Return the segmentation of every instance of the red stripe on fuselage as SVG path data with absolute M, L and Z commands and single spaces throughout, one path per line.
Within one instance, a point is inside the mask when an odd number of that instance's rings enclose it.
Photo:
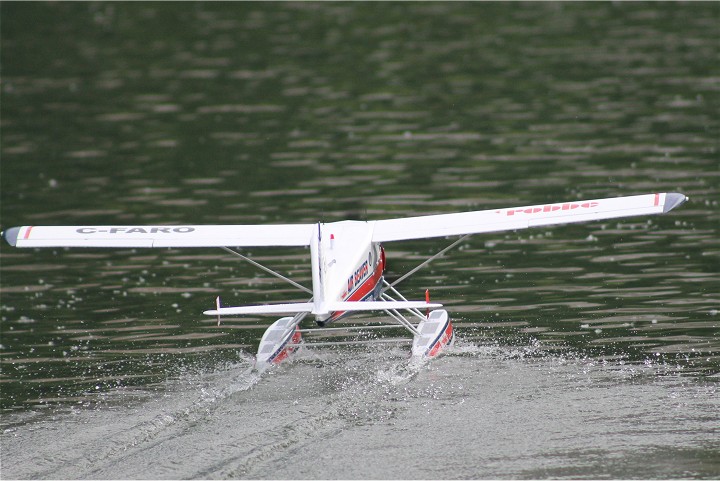
M 351 302 L 356 301 L 361 301 L 371 294 L 381 279 L 384 271 L 384 261 L 381 260 L 372 275 L 367 279 L 356 289 L 342 300 L 343 301 Z M 346 311 L 339 311 L 331 314 L 330 318 L 326 322 L 333 322 L 346 314 Z

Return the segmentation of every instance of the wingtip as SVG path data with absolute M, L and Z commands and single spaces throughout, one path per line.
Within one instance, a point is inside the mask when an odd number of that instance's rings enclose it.
M 664 214 L 683 204 L 690 199 L 683 194 L 679 193 L 667 193 L 666 196 L 663 211 Z
M 10 245 L 14 247 L 17 245 L 17 240 L 21 227 L 13 227 L 4 231 L 0 234 L 6 241 Z

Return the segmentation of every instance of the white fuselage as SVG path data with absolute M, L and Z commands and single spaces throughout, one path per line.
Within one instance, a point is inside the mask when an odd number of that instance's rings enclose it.
M 334 302 L 376 300 L 378 296 L 378 286 L 382 280 L 385 267 L 384 249 L 378 244 L 372 242 L 373 223 L 358 221 L 343 221 L 327 224 L 317 223 L 317 231 L 314 235 L 310 244 L 313 288 L 313 311 L 319 324 L 323 325 L 336 320 L 345 315 L 344 311 L 330 311 L 328 304 Z

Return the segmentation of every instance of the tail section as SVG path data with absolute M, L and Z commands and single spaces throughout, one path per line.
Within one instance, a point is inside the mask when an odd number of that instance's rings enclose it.
M 321 309 L 322 304 L 324 303 L 325 293 L 324 283 L 325 279 L 325 265 L 323 257 L 322 242 L 322 226 L 319 222 L 317 225 L 317 235 L 313 235 L 310 243 L 311 255 L 312 285 L 313 283 L 313 303 L 316 311 Z

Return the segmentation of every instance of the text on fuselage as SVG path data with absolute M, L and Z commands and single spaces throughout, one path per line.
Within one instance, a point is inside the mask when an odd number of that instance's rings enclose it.
M 364 261 L 360 266 L 353 274 L 349 276 L 347 283 L 347 289 L 349 293 L 360 284 L 368 275 L 370 271 L 370 267 L 368 261 Z

